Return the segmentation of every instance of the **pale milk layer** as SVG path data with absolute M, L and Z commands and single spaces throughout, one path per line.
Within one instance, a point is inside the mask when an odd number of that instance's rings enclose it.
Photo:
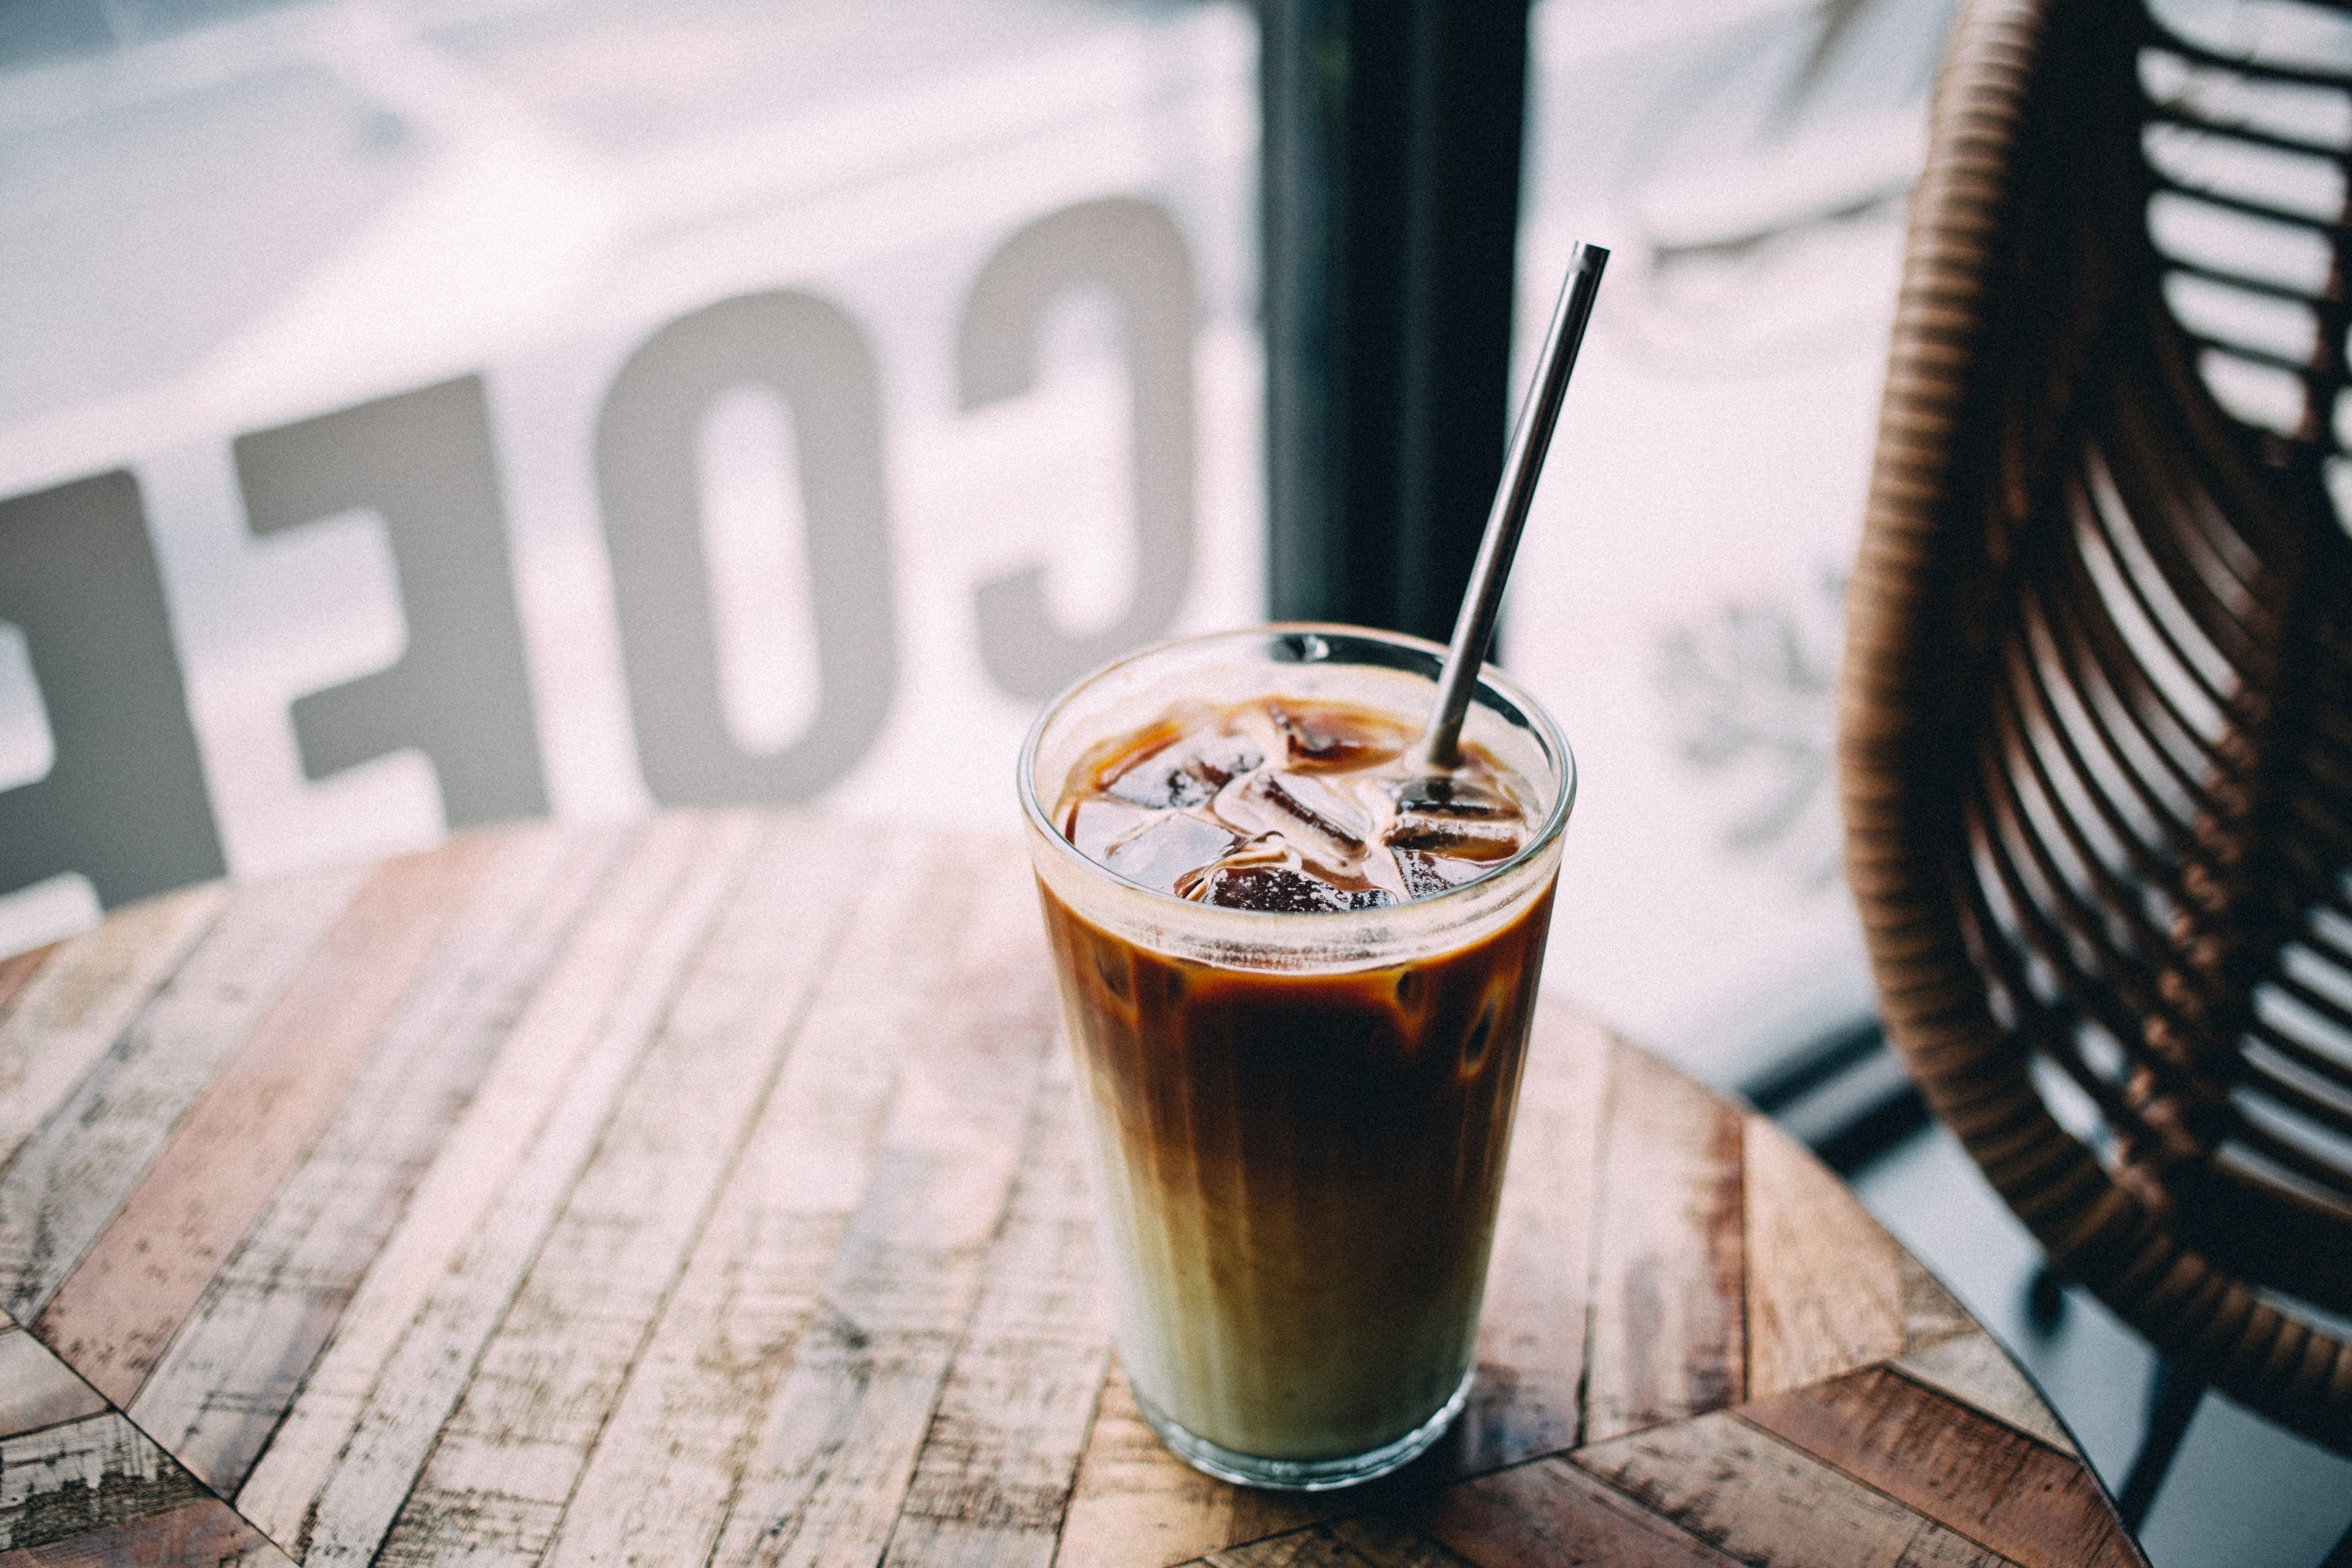
M 1412 1432 L 1449 1398 L 1471 1365 L 1491 1229 L 1466 1238 L 1456 1265 L 1416 1292 L 1350 1270 L 1344 1258 L 1349 1236 L 1327 1231 L 1304 1247 L 1297 1227 L 1286 1223 L 1278 1189 L 1230 1205 L 1205 1203 L 1186 1172 L 1162 1167 L 1142 1185 L 1121 1181 L 1118 1161 L 1102 1186 L 1111 1233 L 1112 1285 L 1123 1363 L 1131 1384 L 1149 1402 L 1185 1429 L 1242 1454 L 1291 1461 L 1328 1460 L 1367 1452 Z

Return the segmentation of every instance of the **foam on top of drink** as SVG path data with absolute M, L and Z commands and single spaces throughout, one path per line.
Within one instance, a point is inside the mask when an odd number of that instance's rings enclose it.
M 1129 882 L 1173 896 L 1222 906 L 1281 913 L 1343 912 L 1429 896 L 1474 879 L 1517 854 L 1528 839 L 1533 796 L 1523 781 L 1477 746 L 1465 745 L 1462 763 L 1448 774 L 1431 777 L 1415 751 L 1420 726 L 1373 707 L 1328 700 L 1274 696 L 1223 706 L 1183 704 L 1134 732 L 1096 746 L 1074 766 L 1054 819 L 1065 837 L 1084 854 Z

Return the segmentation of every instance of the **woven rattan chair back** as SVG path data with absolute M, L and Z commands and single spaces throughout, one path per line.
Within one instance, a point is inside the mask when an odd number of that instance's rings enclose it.
M 1959 20 L 1935 108 L 1928 167 L 1916 195 L 1842 681 L 1840 762 L 1848 862 L 1888 1029 L 1929 1101 L 2065 1277 L 2087 1286 L 2183 1369 L 2319 1441 L 2352 1453 L 2352 1349 L 2305 1313 L 2352 1309 L 2352 546 L 2330 500 L 2352 274 L 2345 178 L 2352 106 L 2337 73 L 2200 43 L 2169 11 L 2102 0 L 1978 0 Z

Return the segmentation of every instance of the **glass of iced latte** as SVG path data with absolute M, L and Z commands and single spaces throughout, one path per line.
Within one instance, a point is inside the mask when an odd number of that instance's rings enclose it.
M 1170 1448 L 1203 1471 L 1251 1485 L 1315 1489 L 1352 1484 L 1402 1466 L 1437 1439 L 1463 1404 L 1575 768 L 1555 726 L 1532 701 L 1488 671 L 1465 724 L 1460 766 L 1432 774 L 1416 746 L 1444 651 L 1420 640 L 1349 627 L 1294 624 L 1195 638 L 1138 653 L 1082 681 L 1047 708 L 1025 745 L 1018 779 L 1090 1136 L 1120 1354 L 1139 1406 Z

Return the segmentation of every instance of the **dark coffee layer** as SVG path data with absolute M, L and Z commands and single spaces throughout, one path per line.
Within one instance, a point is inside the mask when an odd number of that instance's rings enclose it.
M 1129 1373 L 1147 1399 L 1189 1430 L 1242 1453 L 1300 1460 L 1356 1454 L 1404 1435 L 1442 1405 L 1467 1369 L 1552 898 L 1548 886 L 1503 928 L 1449 953 L 1381 968 L 1323 977 L 1220 968 L 1141 950 L 1043 895 L 1072 1039 L 1101 1143 Z

